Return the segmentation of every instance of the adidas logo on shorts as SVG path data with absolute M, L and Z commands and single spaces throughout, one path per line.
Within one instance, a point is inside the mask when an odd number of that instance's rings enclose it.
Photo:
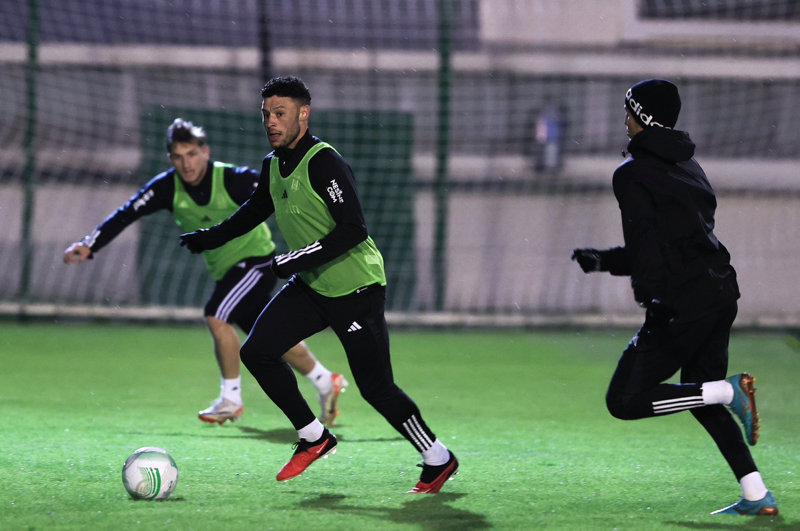
M 361 325 L 354 321 L 350 326 L 347 331 L 348 332 L 354 332 L 359 330 L 362 329 Z

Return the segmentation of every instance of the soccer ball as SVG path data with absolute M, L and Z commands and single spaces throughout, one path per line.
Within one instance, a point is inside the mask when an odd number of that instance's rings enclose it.
M 177 485 L 178 469 L 173 457 L 165 450 L 157 447 L 142 447 L 133 452 L 125 461 L 122 471 L 122 481 L 125 488 L 132 498 L 150 500 L 163 500 L 169 497 Z

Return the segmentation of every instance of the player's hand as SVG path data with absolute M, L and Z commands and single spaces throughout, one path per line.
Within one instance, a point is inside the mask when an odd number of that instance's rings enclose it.
M 284 269 L 279 266 L 277 260 L 280 256 L 280 255 L 273 258 L 270 262 L 270 267 L 276 277 L 284 279 L 290 277 L 292 273 L 287 273 Z
M 80 263 L 93 257 L 91 249 L 86 245 L 81 242 L 76 242 L 72 244 L 65 250 L 62 258 L 65 264 Z
M 200 229 L 196 231 L 188 233 L 184 233 L 180 235 L 180 245 L 186 247 L 191 253 L 196 254 L 200 253 L 206 250 L 212 249 L 217 247 L 211 234 L 208 229 Z
M 600 253 L 597 249 L 589 248 L 584 248 L 582 249 L 574 249 L 571 258 L 571 260 L 577 261 L 582 270 L 586 273 L 601 271 L 602 265 L 602 261 Z
M 665 326 L 675 318 L 676 314 L 675 310 L 666 305 L 657 298 L 653 298 L 648 302 L 643 305 L 646 307 L 646 321 L 661 326 Z

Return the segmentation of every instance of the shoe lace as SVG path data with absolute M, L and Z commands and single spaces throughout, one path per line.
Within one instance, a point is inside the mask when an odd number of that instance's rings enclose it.
M 293 442 L 293 447 L 294 453 L 299 453 L 305 451 L 314 445 L 314 441 L 308 441 L 304 439 L 301 439 L 294 443 Z

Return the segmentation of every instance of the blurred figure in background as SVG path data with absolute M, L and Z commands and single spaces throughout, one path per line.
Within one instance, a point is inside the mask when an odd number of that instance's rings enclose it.
M 555 104 L 548 102 L 541 109 L 536 119 L 535 128 L 535 135 L 536 155 L 535 168 L 536 172 L 552 173 L 560 171 L 563 166 L 563 152 L 564 130 L 563 113 Z

